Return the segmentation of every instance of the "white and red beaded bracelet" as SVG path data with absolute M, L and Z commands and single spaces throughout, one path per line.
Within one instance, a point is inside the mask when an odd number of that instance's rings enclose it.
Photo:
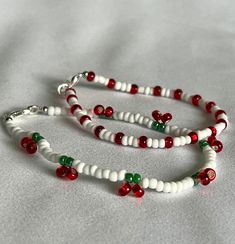
M 69 105 L 70 105 L 71 113 L 76 117 L 83 128 L 96 135 L 97 138 L 121 145 L 128 146 L 146 148 L 170 148 L 174 146 L 183 146 L 187 144 L 194 144 L 201 140 L 205 139 L 210 136 L 214 137 L 222 132 L 228 126 L 228 119 L 225 111 L 219 108 L 214 102 L 205 100 L 199 95 L 192 96 L 182 92 L 182 89 L 172 90 L 159 87 L 161 86 L 151 87 L 139 87 L 135 84 L 117 82 L 113 79 L 108 79 L 101 76 L 97 76 L 94 72 L 90 71 L 90 72 L 79 73 L 71 78 L 70 80 L 62 84 L 58 88 L 58 93 L 65 96 Z M 140 93 L 141 94 L 166 97 L 184 101 L 200 107 L 208 112 L 213 114 L 217 123 L 202 130 L 193 131 L 190 129 L 173 126 L 167 124 L 172 118 L 171 114 L 161 115 L 159 111 L 154 111 L 152 113 L 154 120 L 146 116 L 140 115 L 139 113 L 135 114 L 128 112 L 115 112 L 112 107 L 108 106 L 106 109 L 101 105 L 96 105 L 89 115 L 85 114 L 81 106 L 78 102 L 76 92 L 73 88 L 82 78 L 84 78 L 91 82 L 99 83 L 111 89 L 113 89 L 134 94 Z M 142 136 L 138 138 L 133 136 L 128 136 L 121 132 L 115 133 L 106 129 L 101 125 L 99 125 L 92 120 L 93 115 L 124 121 L 131 123 L 136 123 L 151 129 L 170 135 L 175 135 L 175 137 L 168 136 L 162 139 L 158 139 Z M 220 152 L 222 149 L 222 145 L 223 144 L 214 139 L 214 145 Z M 49 109 L 49 113 L 53 113 L 54 111 Z
M 143 197 L 146 188 L 155 190 L 158 192 L 173 193 L 177 193 L 190 188 L 199 183 L 203 185 L 207 185 L 216 178 L 216 174 L 215 170 L 216 164 L 216 153 L 212 148 L 207 141 L 203 140 L 199 141 L 199 146 L 201 147 L 205 163 L 203 167 L 194 174 L 176 182 L 164 182 L 155 178 L 140 177 L 142 176 L 137 173 L 128 173 L 127 170 L 119 170 L 103 169 L 95 165 L 90 165 L 73 158 L 60 153 L 53 152 L 48 141 L 37 132 L 29 131 L 24 131 L 23 129 L 16 125 L 15 120 L 20 116 L 25 116 L 38 114 L 51 115 L 71 115 L 67 108 L 53 107 L 54 106 L 46 107 L 39 107 L 35 105 L 24 109 L 14 111 L 4 116 L 4 123 L 9 133 L 21 146 L 28 154 L 33 154 L 37 151 L 46 159 L 51 162 L 60 164 L 56 171 L 58 177 L 74 180 L 78 177 L 78 173 L 91 176 L 100 179 L 105 179 L 114 182 L 122 181 L 123 183 L 118 191 L 120 196 L 124 196 L 132 192 L 137 197 Z M 90 110 L 83 109 L 84 114 L 89 114 Z

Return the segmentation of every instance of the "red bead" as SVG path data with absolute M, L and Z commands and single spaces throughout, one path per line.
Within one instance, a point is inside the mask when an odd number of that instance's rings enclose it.
M 120 187 L 118 192 L 120 196 L 125 196 L 130 192 L 132 188 L 130 184 L 128 183 L 123 184 L 121 187 Z
M 104 127 L 100 125 L 96 127 L 94 133 L 97 138 L 99 138 L 100 131 L 101 132 L 104 128 Z
M 174 97 L 175 99 L 180 100 L 181 98 L 181 96 L 183 92 L 181 89 L 176 89 L 174 92 Z
M 66 176 L 68 179 L 73 180 L 77 179 L 78 177 L 78 173 L 76 169 L 71 167 L 70 169 L 69 167 L 69 170 Z
M 147 146 L 147 137 L 146 136 L 143 136 L 139 137 L 138 143 L 141 148 L 146 148 Z
M 152 113 L 152 117 L 157 121 L 159 121 L 160 120 L 162 115 L 161 115 L 160 111 L 156 110 L 155 109 Z
M 33 141 L 29 142 L 26 146 L 26 148 L 25 148 L 27 153 L 30 154 L 34 154 L 37 150 L 37 144 Z
M 89 71 L 87 75 L 87 81 L 91 81 L 90 82 L 94 80 L 95 76 L 95 73 L 93 71 Z
M 172 117 L 173 116 L 169 113 L 166 113 L 161 116 L 161 121 L 166 124 L 167 123 L 170 121 L 171 121 Z
M 111 117 L 113 114 L 113 108 L 110 106 L 108 107 L 104 110 L 104 115 L 107 117 Z
M 223 110 L 217 110 L 215 113 L 215 119 L 217 119 L 217 117 L 221 114 L 225 114 L 227 113 Z
M 193 144 L 197 143 L 198 139 L 198 136 L 196 132 L 191 132 L 188 134 L 191 138 L 191 144 Z
M 212 107 L 216 105 L 215 102 L 211 101 L 207 103 L 206 104 L 206 110 L 208 113 L 212 113 L 211 112 Z
M 192 96 L 192 103 L 194 106 L 198 106 L 199 105 L 199 101 L 200 101 L 202 97 L 199 95 L 196 95 Z
M 121 145 L 122 143 L 122 139 L 124 135 L 124 133 L 120 132 L 119 132 L 115 134 L 115 136 L 114 140 L 116 144 Z
M 132 188 L 132 190 L 134 194 L 137 198 L 141 198 L 144 194 L 145 193 L 144 190 L 145 189 L 143 189 L 137 184 L 135 184 Z
M 217 129 L 214 127 L 210 126 L 208 127 L 211 131 L 211 136 L 216 136 L 217 132 Z
M 153 95 L 156 96 L 161 96 L 161 89 L 163 89 L 159 86 L 155 86 L 153 89 Z
M 223 147 L 223 145 L 221 141 L 217 140 L 213 141 L 210 145 L 213 149 L 213 151 L 214 149 L 216 153 L 218 153 L 222 151 Z
M 109 79 L 109 81 L 107 85 L 107 86 L 109 89 L 113 89 L 115 87 L 116 81 L 113 79 Z
M 167 148 L 171 148 L 173 145 L 173 138 L 169 136 L 165 138 L 165 147 Z
M 132 84 L 131 87 L 130 93 L 132 94 L 136 94 L 138 91 L 138 86 L 136 84 Z
M 29 143 L 33 141 L 32 138 L 28 137 L 24 137 L 24 139 L 23 137 L 20 143 L 23 148 L 26 148 Z
M 85 120 L 91 120 L 90 116 L 86 115 L 83 115 L 80 119 L 80 121 L 79 119 L 81 126 L 83 124 Z
M 70 98 L 72 98 L 73 97 L 77 99 L 77 96 L 74 94 L 70 94 L 72 95 L 68 95 L 67 98 L 67 102 L 69 103 Z
M 206 172 L 204 171 L 206 170 L 204 170 L 200 172 L 197 177 L 198 181 L 203 185 L 208 185 L 210 182 L 210 180 Z
M 217 125 L 219 123 L 225 123 L 225 130 L 227 127 L 227 122 L 223 119 L 220 119 L 216 120 Z
M 59 166 L 56 170 L 56 175 L 61 178 L 62 178 L 68 175 L 70 168 L 63 165 L 61 166 Z
M 216 137 L 214 136 L 210 136 L 207 138 L 207 142 L 211 145 L 216 139 Z
M 211 181 L 215 180 L 216 176 L 216 174 L 215 170 L 214 170 L 211 168 L 206 168 L 204 171 L 207 175 L 210 181 Z
M 79 104 L 75 104 L 71 106 L 70 111 L 73 115 L 75 111 L 77 109 L 83 110 L 82 109 L 82 108 Z
M 94 112 L 96 115 L 100 115 L 103 114 L 104 110 L 104 107 L 101 105 L 96 105 L 94 108 Z

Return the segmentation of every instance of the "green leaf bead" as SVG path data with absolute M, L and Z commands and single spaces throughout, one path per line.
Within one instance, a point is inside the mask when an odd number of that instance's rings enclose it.
M 152 129 L 154 129 L 154 130 L 158 131 L 158 129 L 159 123 L 156 121 L 155 120 L 152 124 Z
M 209 145 L 207 141 L 203 140 L 201 140 L 200 142 L 199 140 L 199 145 L 201 149 L 202 149 L 208 145 Z
M 159 123 L 158 127 L 158 131 L 164 133 L 165 132 L 165 128 L 167 126 L 163 123 Z
M 41 135 L 37 132 L 36 132 L 32 134 L 32 140 L 36 142 L 38 142 L 38 137 L 39 139 Z
M 129 183 L 132 183 L 133 181 L 133 174 L 131 173 L 126 173 L 125 176 L 125 181 Z
M 71 167 L 74 160 L 75 159 L 71 157 L 67 157 L 66 162 L 65 160 L 66 166 L 67 166 Z
M 138 184 L 141 180 L 141 175 L 137 173 L 135 173 L 133 177 L 133 182 Z
M 68 157 L 64 155 L 62 155 L 59 159 L 59 163 L 62 165 L 66 165 L 66 161 Z

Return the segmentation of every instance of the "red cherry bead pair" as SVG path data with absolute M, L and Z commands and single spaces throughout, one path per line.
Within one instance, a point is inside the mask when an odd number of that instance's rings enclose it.
M 28 137 L 23 137 L 25 138 L 22 138 L 21 142 L 21 146 L 25 149 L 28 154 L 32 154 L 36 153 L 37 149 L 37 145 L 36 142 L 33 141 L 32 138 Z
M 124 196 L 128 195 L 131 191 L 132 189 L 132 191 L 137 198 L 141 198 L 144 194 L 144 189 L 141 188 L 139 184 L 135 184 L 132 186 L 127 182 L 123 184 L 119 189 L 119 191 L 118 191 L 120 196 Z
M 172 118 L 172 115 L 169 113 L 161 114 L 159 110 L 154 110 L 152 113 L 152 117 L 157 121 L 162 121 L 162 123 L 165 123 L 163 124 L 170 122 Z
M 221 152 L 223 149 L 223 145 L 221 141 L 217 140 L 215 136 L 211 136 L 207 138 L 207 141 L 212 148 L 217 153 Z
M 198 181 L 203 185 L 208 185 L 211 181 L 215 180 L 216 176 L 216 172 L 211 168 L 207 168 L 205 169 L 200 172 L 199 173 L 197 176 Z
M 105 109 L 103 105 L 96 105 L 94 108 L 94 113 L 97 115 L 103 115 L 107 117 L 111 117 L 113 115 L 113 111 L 114 111 L 112 107 L 110 106 L 109 106 L 106 108 Z
M 61 178 L 65 178 L 65 177 L 69 179 L 69 180 L 73 180 L 77 179 L 78 175 L 78 174 L 77 170 L 71 167 L 69 167 L 62 165 L 63 166 L 59 166 L 56 170 L 56 175 Z

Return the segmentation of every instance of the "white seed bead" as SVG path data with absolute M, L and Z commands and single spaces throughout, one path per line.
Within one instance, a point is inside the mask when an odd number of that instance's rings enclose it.
M 157 139 L 153 139 L 152 146 L 154 148 L 158 148 L 159 146 L 159 140 Z
M 48 115 L 50 116 L 54 116 L 54 114 L 55 108 L 53 106 L 49 106 L 48 111 Z
M 127 146 L 128 144 L 128 136 L 125 135 L 123 136 L 121 141 L 122 145 Z
M 90 165 L 86 164 L 83 169 L 83 173 L 86 175 L 90 175 Z
M 183 189 L 183 185 L 181 181 L 177 181 L 179 182 L 176 182 L 177 186 L 177 192 L 181 192 Z
M 153 143 L 153 139 L 152 138 L 148 138 L 147 141 L 147 147 L 150 147 L 148 148 L 152 147 Z
M 109 180 L 112 182 L 116 182 L 118 179 L 118 173 L 116 171 L 112 171 L 109 176 Z
M 156 186 L 156 191 L 160 192 L 163 191 L 164 185 L 163 181 L 158 181 L 157 188 Z
M 175 182 L 171 182 L 171 191 L 172 193 L 176 193 L 177 191 L 177 184 Z
M 150 179 L 149 184 L 149 188 L 152 189 L 156 189 L 157 185 L 157 180 L 155 178 L 151 178 L 153 179 Z
M 128 145 L 133 145 L 134 136 L 129 136 L 128 139 Z
M 164 139 L 160 139 L 159 142 L 159 148 L 165 148 L 165 140 Z
M 125 178 L 126 170 L 120 170 L 118 174 L 118 181 L 123 181 Z
M 149 179 L 145 177 L 145 178 L 142 179 L 142 185 L 144 189 L 148 188 L 149 186 Z
M 102 170 L 103 169 L 99 168 L 95 171 L 95 177 L 99 179 L 102 179 Z
M 104 171 L 103 169 L 103 178 L 105 179 L 109 179 L 110 171 L 109 169 L 105 169 Z
M 168 193 L 171 191 L 171 184 L 169 182 L 165 182 L 164 185 L 163 192 Z
M 84 162 L 80 162 L 77 167 L 78 174 L 79 173 L 83 173 L 83 170 L 86 164 Z
M 98 166 L 96 165 L 92 165 L 90 169 L 90 173 L 92 177 L 93 176 L 95 175 L 95 171 L 97 170 Z
M 181 145 L 181 141 L 179 137 L 175 137 L 173 140 L 173 146 L 177 147 Z

